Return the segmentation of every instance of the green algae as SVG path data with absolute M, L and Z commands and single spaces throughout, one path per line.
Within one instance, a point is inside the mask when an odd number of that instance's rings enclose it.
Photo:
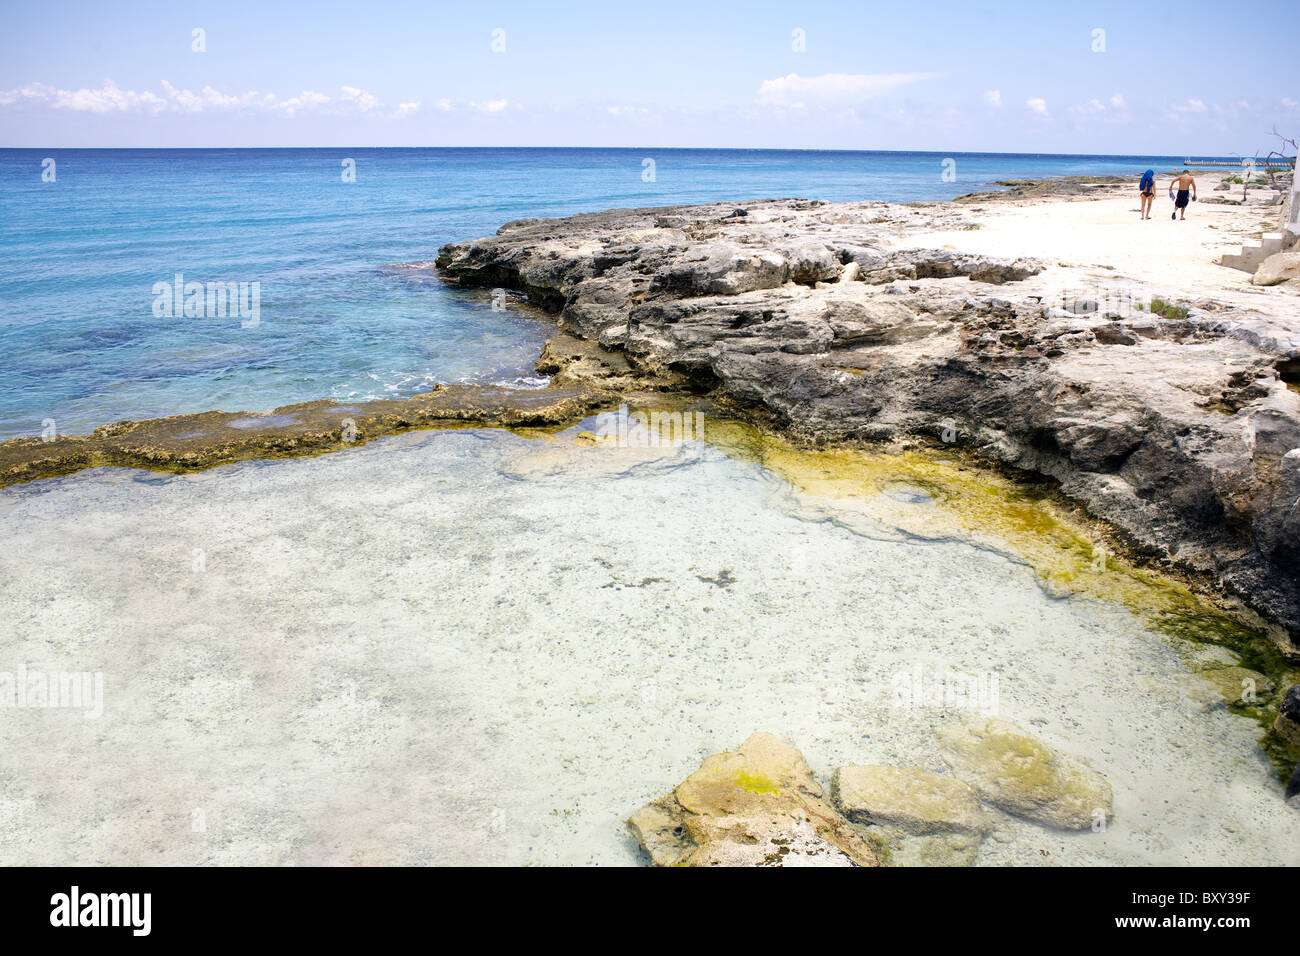
M 848 447 L 806 448 L 741 421 L 709 419 L 703 439 L 736 459 L 760 464 L 811 498 L 917 537 L 934 540 L 957 538 L 1000 551 L 1027 564 L 1050 595 L 1083 597 L 1126 607 L 1152 630 L 1166 637 L 1190 669 L 1198 650 L 1210 645 L 1228 649 L 1243 667 L 1260 672 L 1273 681 L 1275 690 L 1251 704 L 1228 702 L 1232 712 L 1257 722 L 1263 730 L 1259 745 L 1285 781 L 1300 758 L 1300 750 L 1272 730 L 1280 699 L 1290 685 L 1300 682 L 1300 667 L 1281 652 L 1277 643 L 1245 608 L 1221 604 L 1190 581 L 1140 563 L 1122 544 L 1113 542 L 1110 530 L 1067 501 L 1050 481 L 1009 475 L 944 448 L 882 450 Z M 888 493 L 901 487 L 923 490 L 929 501 L 897 500 Z

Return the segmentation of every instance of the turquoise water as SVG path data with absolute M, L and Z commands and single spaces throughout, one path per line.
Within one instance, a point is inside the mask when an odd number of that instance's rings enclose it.
M 252 149 L 248 150 L 0 150 L 0 423 L 0 439 L 39 433 L 50 418 L 59 433 L 82 434 L 106 422 L 214 409 L 254 411 L 321 397 L 355 401 L 415 394 L 439 382 L 539 384 L 530 367 L 550 327 L 544 322 L 490 307 L 489 299 L 385 269 L 389 264 L 432 259 L 440 243 L 491 233 L 506 220 L 617 207 L 790 196 L 839 200 L 878 199 L 897 201 L 946 199 L 997 179 L 1111 173 L 1136 175 L 1149 166 L 1168 168 L 1181 158 L 744 150 L 574 149 Z M 249 283 L 258 283 L 256 326 L 233 316 L 156 315 L 155 283 L 171 283 L 178 272 L 188 281 Z M 42 181 L 42 160 L 54 159 L 54 181 Z M 344 160 L 355 162 L 355 182 L 343 182 Z M 945 158 L 954 159 L 956 180 L 943 180 Z M 653 182 L 645 174 L 645 159 L 654 160 Z

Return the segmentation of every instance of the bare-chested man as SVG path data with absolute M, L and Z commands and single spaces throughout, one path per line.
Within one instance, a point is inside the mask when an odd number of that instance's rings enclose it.
M 1175 205 L 1175 210 L 1171 215 L 1171 220 L 1176 218 L 1185 219 L 1185 214 L 1189 201 L 1195 201 L 1196 197 L 1196 183 L 1189 170 L 1185 169 L 1171 183 L 1170 192 L 1176 192 Z

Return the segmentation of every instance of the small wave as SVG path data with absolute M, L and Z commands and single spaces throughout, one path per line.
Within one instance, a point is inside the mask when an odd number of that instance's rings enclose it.
M 491 380 L 490 384 L 500 387 L 527 389 L 539 389 L 547 387 L 551 381 L 549 376 L 519 376 L 512 379 Z

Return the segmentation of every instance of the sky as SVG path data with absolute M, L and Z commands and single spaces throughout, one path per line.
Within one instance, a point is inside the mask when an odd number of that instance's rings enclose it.
M 1297 12 L 1293 2 L 1256 2 L 1241 12 L 1230 4 L 1191 2 L 1169 7 L 1130 3 L 780 2 L 586 2 L 298 2 L 4 2 L 0 47 L 0 147 L 493 146 L 742 147 L 1145 154 L 1251 155 L 1278 147 L 1272 128 L 1300 139 L 1300 61 L 1294 54 Z

